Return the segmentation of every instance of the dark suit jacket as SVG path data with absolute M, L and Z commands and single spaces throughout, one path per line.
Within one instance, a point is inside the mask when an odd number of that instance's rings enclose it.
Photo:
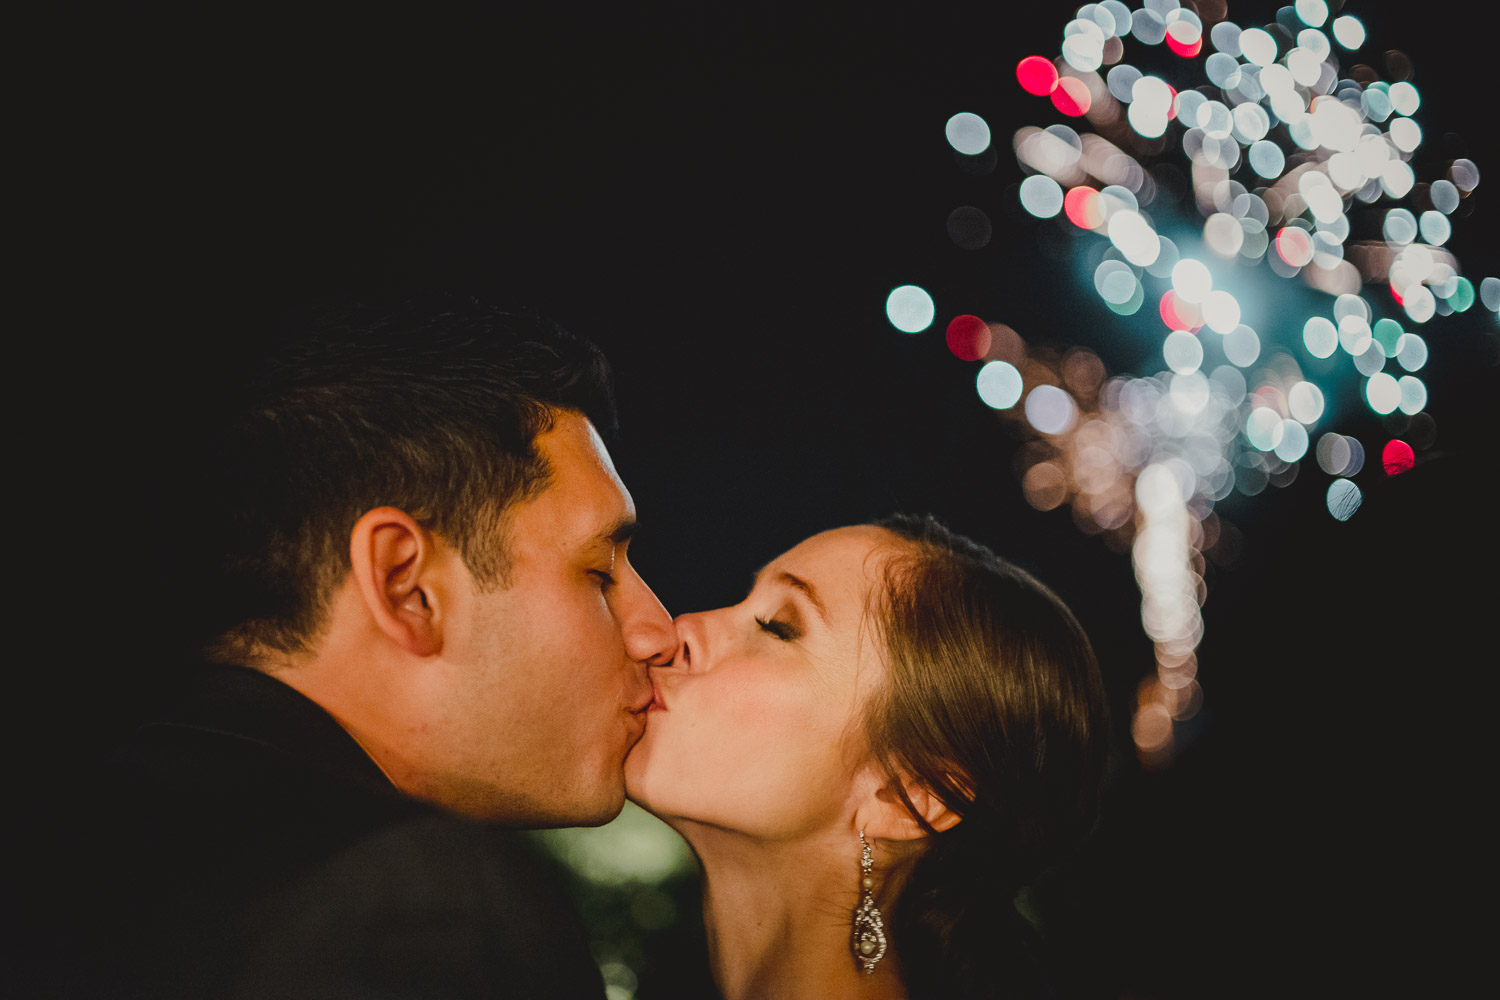
M 139 731 L 97 782 L 74 790 L 82 818 L 60 844 L 59 874 L 42 907 L 43 940 L 33 955 L 37 993 L 95 997 L 600 997 L 603 986 L 580 929 L 552 874 L 515 834 L 455 818 L 398 794 L 352 738 L 316 704 L 272 678 L 240 667 L 203 667 L 179 711 Z

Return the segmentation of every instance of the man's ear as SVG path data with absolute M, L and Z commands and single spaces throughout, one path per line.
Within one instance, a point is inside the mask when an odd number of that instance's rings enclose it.
M 918 840 L 929 835 L 903 801 L 896 784 L 881 768 L 873 770 L 877 777 L 870 794 L 857 813 L 856 822 L 868 838 L 902 841 Z M 901 783 L 912 806 L 930 827 L 941 833 L 960 822 L 961 816 L 950 809 L 922 782 L 909 776 L 900 775 Z
M 350 536 L 352 574 L 363 604 L 377 628 L 401 648 L 414 655 L 425 657 L 440 653 L 442 646 L 441 622 L 434 591 L 426 583 L 432 571 L 436 554 L 433 537 L 405 512 L 393 507 L 379 507 L 366 512 L 356 523 Z

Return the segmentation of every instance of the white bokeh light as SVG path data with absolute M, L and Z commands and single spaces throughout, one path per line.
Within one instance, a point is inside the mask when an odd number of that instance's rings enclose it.
M 967 155 L 978 155 L 989 148 L 991 141 L 991 133 L 987 122 L 979 115 L 968 112 L 960 112 L 949 119 L 945 127 L 945 134 L 949 143 L 957 152 Z
M 1076 419 L 1076 408 L 1070 395 L 1064 390 L 1052 385 L 1042 384 L 1032 389 L 1025 399 L 1024 410 L 1028 422 L 1038 431 L 1049 434 L 1060 434 L 1071 428 Z
M 1021 396 L 1023 389 L 1023 381 L 1019 371 L 1008 362 L 998 360 L 989 362 L 981 367 L 976 377 L 976 388 L 981 400 L 988 406 L 994 409 L 1007 409 L 1014 406 Z
M 1226 358 L 1234 365 L 1244 368 L 1254 364 L 1259 357 L 1261 346 L 1259 336 L 1253 328 L 1242 323 L 1224 336 L 1223 347 Z
M 1425 340 L 1415 333 L 1404 333 L 1397 346 L 1397 360 L 1401 367 L 1410 373 L 1420 370 L 1426 363 L 1428 356 L 1428 350 Z
M 1284 432 L 1282 417 L 1269 407 L 1255 407 L 1246 419 L 1245 434 L 1247 439 L 1256 449 L 1266 452 L 1272 451 L 1281 440 Z
M 1398 408 L 1407 415 L 1413 415 L 1423 410 L 1427 403 L 1427 392 L 1425 384 L 1417 377 L 1410 375 L 1405 375 L 1397 380 L 1400 395 L 1398 404 Z
M 1054 179 L 1043 174 L 1035 174 L 1022 181 L 1019 190 L 1021 204 L 1028 213 L 1037 218 L 1053 218 L 1062 210 L 1064 203 L 1064 194 L 1061 187 Z
M 1309 353 L 1317 358 L 1328 358 L 1338 349 L 1338 330 L 1331 321 L 1324 317 L 1315 316 L 1305 322 L 1303 334 L 1304 343 Z
M 1145 267 L 1155 262 L 1160 252 L 1160 241 L 1149 223 L 1137 212 L 1128 208 L 1115 211 L 1108 219 L 1107 228 L 1108 238 L 1133 265 Z
M 1401 399 L 1400 388 L 1395 378 L 1388 374 L 1381 372 L 1370 377 L 1365 384 L 1365 393 L 1367 401 L 1372 410 L 1381 415 L 1392 413 L 1398 406 Z
M 1357 485 L 1348 479 L 1336 479 L 1330 484 L 1326 496 L 1326 505 L 1331 515 L 1340 521 L 1346 521 L 1356 512 L 1362 501 L 1362 495 Z
M 1163 343 L 1163 354 L 1169 368 L 1180 374 L 1188 374 L 1198 370 L 1203 361 L 1203 348 L 1198 338 L 1189 332 L 1178 330 L 1169 333 Z
M 1294 9 L 1298 17 L 1306 24 L 1314 28 L 1319 27 L 1326 22 L 1328 14 L 1328 7 L 1324 0 L 1295 0 Z
M 1234 330 L 1241 320 L 1241 308 L 1234 296 L 1224 290 L 1213 290 L 1205 299 L 1202 308 L 1204 321 L 1215 332 L 1226 334 Z
M 1306 453 L 1309 441 L 1305 427 L 1299 422 L 1293 419 L 1282 420 L 1280 440 L 1273 446 L 1273 451 L 1281 460 L 1289 463 L 1299 461 Z
M 1259 28 L 1250 28 L 1242 31 L 1239 36 L 1239 45 L 1243 58 L 1248 62 L 1261 67 L 1268 67 L 1275 63 L 1277 47 L 1275 40 L 1270 34 Z
M 904 285 L 896 288 L 889 294 L 886 305 L 887 316 L 893 326 L 905 333 L 918 333 L 930 327 L 935 316 L 935 306 L 931 297 L 924 289 L 914 285 Z
M 1200 303 L 1207 297 L 1213 286 L 1212 277 L 1206 266 L 1199 261 L 1189 258 L 1183 258 L 1175 265 L 1171 274 L 1172 287 L 1184 301 L 1195 304 Z
M 1301 381 L 1292 386 L 1287 397 L 1289 411 L 1294 418 L 1305 425 L 1315 423 L 1323 414 L 1325 403 L 1323 394 L 1317 386 L 1309 382 Z
M 1344 15 L 1335 19 L 1333 23 L 1333 34 L 1336 41 L 1344 48 L 1352 51 L 1361 47 L 1364 43 L 1366 36 L 1365 28 L 1358 18 L 1351 15 Z

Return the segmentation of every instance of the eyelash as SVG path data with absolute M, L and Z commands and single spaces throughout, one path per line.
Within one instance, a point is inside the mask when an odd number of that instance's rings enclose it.
M 594 570 L 590 570 L 589 573 L 599 580 L 602 588 L 612 586 L 616 583 L 614 576 L 610 573 L 606 571 Z
M 790 624 L 772 619 L 763 619 L 756 616 L 755 621 L 762 631 L 769 633 L 781 641 L 790 642 L 800 637 L 800 632 Z

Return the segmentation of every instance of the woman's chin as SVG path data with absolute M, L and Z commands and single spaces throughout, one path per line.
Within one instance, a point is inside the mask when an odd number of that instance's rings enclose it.
M 650 758 L 649 735 L 640 740 L 626 757 L 624 764 L 624 773 L 626 796 L 629 800 L 651 812 L 650 799 L 651 773 Z

